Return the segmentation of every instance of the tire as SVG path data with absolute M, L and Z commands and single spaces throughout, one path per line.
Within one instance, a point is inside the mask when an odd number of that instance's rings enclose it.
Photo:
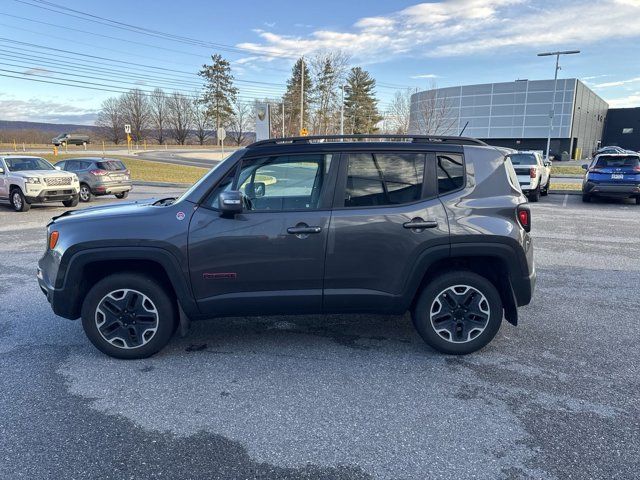
M 83 183 L 80 186 L 79 197 L 80 201 L 84 203 L 89 202 L 93 199 L 93 195 L 90 188 L 87 184 Z
M 115 197 L 119 199 L 124 199 L 128 197 L 129 193 L 130 192 L 127 191 L 123 192 L 120 193 L 116 194 L 115 193 Z
M 636 205 L 640 205 L 640 196 L 639 196 L 635 198 Z
M 64 206 L 68 208 L 77 206 L 79 202 L 79 195 L 75 195 L 71 200 L 64 201 L 62 202 Z
M 591 195 L 583 193 L 582 196 L 582 201 L 585 203 L 590 203 L 591 201 Z
M 24 212 L 29 211 L 31 205 L 27 201 L 22 192 L 20 188 L 15 188 L 11 190 L 10 197 L 10 202 L 15 212 Z
M 538 187 L 534 190 L 530 192 L 528 197 L 530 202 L 535 203 L 533 202 L 538 202 L 541 192 L 540 186 L 538 184 Z
M 120 273 L 108 276 L 94 285 L 85 297 L 81 310 L 82 326 L 91 343 L 102 352 L 112 357 L 122 359 L 140 359 L 150 357 L 159 351 L 168 343 L 176 329 L 178 316 L 176 306 L 163 287 L 147 276 L 133 273 Z M 132 310 L 127 302 L 133 302 L 135 306 Z
M 549 194 L 549 190 L 551 181 L 550 177 L 544 188 L 541 192 L 540 192 L 542 196 L 546 196 Z
M 446 273 L 435 278 L 421 292 L 412 314 L 414 324 L 419 334 L 428 345 L 442 353 L 456 355 L 464 355 L 477 351 L 487 345 L 496 335 L 502 322 L 503 310 L 501 299 L 497 289 L 488 279 L 469 271 L 460 270 Z M 449 303 L 449 309 L 445 303 L 447 296 L 454 301 Z

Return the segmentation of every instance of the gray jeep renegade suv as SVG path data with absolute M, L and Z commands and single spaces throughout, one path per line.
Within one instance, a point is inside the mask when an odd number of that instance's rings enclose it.
M 38 267 L 38 282 L 56 314 L 69 319 L 82 318 L 82 325 L 91 342 L 105 354 L 120 358 L 144 358 L 156 353 L 169 341 L 179 325 L 184 329 L 190 320 L 223 316 L 362 312 L 400 314 L 410 311 L 419 334 L 434 349 L 449 354 L 466 354 L 484 347 L 496 334 L 503 319 L 517 324 L 517 308 L 530 302 L 535 283 L 530 212 L 511 165 L 502 152 L 473 138 L 451 137 L 353 135 L 275 139 L 258 142 L 234 153 L 178 198 L 143 201 L 69 211 L 53 219 L 48 226 L 48 245 Z

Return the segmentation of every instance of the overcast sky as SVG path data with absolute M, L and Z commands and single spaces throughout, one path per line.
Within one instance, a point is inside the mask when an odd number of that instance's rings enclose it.
M 377 92 L 383 111 L 397 89 L 548 78 L 553 77 L 553 58 L 536 57 L 537 52 L 558 49 L 580 49 L 583 53 L 562 58 L 560 77 L 581 79 L 614 107 L 640 106 L 640 0 L 571 0 L 567 1 L 487 0 L 448 0 L 425 3 L 371 0 L 358 2 L 326 0 L 241 2 L 201 0 L 127 0 L 0 0 L 0 119 L 91 124 L 102 100 L 116 93 L 107 91 L 138 87 L 148 91 L 158 86 L 194 94 L 200 82 L 195 73 L 213 52 L 230 59 L 243 100 L 280 96 L 295 57 L 325 50 L 341 50 L 351 56 L 351 62 L 370 70 L 378 82 Z M 73 81 L 95 90 L 62 85 Z

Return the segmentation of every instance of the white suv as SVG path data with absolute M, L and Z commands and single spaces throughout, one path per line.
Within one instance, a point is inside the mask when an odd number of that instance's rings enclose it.
M 15 211 L 21 212 L 28 211 L 33 203 L 62 202 L 65 207 L 76 207 L 79 200 L 79 180 L 75 174 L 58 170 L 43 158 L 31 156 L 0 156 L 0 199 L 9 201 Z
M 531 202 L 538 202 L 540 195 L 547 195 L 549 190 L 551 179 L 551 161 L 545 161 L 541 153 L 534 151 L 517 151 L 508 155 L 517 175 L 518 181 L 522 190 L 528 197 Z

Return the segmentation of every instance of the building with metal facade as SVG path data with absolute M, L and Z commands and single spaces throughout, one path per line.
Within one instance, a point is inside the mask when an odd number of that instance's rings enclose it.
M 564 152 L 570 153 L 573 158 L 588 157 L 601 141 L 608 104 L 577 79 L 558 79 L 554 102 L 554 80 L 521 80 L 510 82 L 449 87 L 418 92 L 411 97 L 410 133 L 425 133 L 445 135 L 459 135 L 464 129 L 464 135 L 483 139 L 494 145 L 522 149 L 545 150 L 551 109 L 555 110 L 552 129 L 551 154 L 557 156 Z

